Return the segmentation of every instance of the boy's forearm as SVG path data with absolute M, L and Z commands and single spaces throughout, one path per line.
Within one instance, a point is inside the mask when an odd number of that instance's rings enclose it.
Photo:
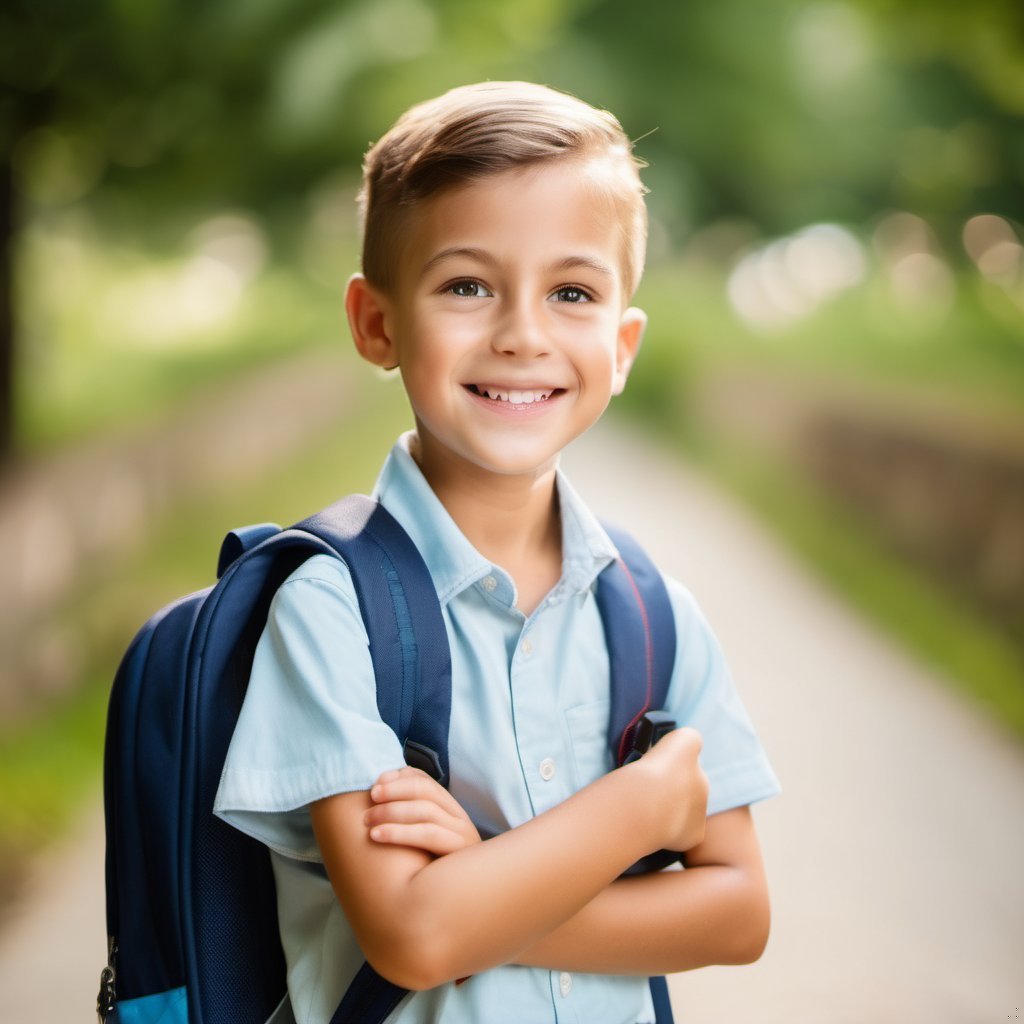
M 366 823 L 372 806 L 371 793 L 355 792 L 328 797 L 311 805 L 313 827 L 329 877 L 367 959 L 383 976 L 405 988 L 429 988 L 448 980 L 514 961 L 518 955 L 573 917 L 636 859 L 658 848 L 692 849 L 704 838 L 707 780 L 697 763 L 701 740 L 693 730 L 677 729 L 638 761 L 605 775 L 554 808 L 501 835 L 434 860 L 417 848 L 375 844 Z
M 452 977 L 475 973 L 513 960 L 525 949 L 579 912 L 632 862 L 650 850 L 648 814 L 624 772 L 613 772 L 553 809 L 493 839 L 431 862 L 409 880 L 405 897 L 409 909 L 444 947 L 442 973 Z
M 519 954 L 575 915 L 637 858 L 663 844 L 665 805 L 646 798 L 652 778 L 641 761 L 608 774 L 549 811 L 497 837 L 435 860 L 411 848 L 381 848 L 367 836 L 358 803 L 369 805 L 369 794 L 344 794 L 313 804 L 313 824 L 328 873 L 368 961 L 386 978 L 405 988 L 422 989 L 514 961 Z
M 749 963 L 759 957 L 767 937 L 767 907 L 738 868 L 714 866 L 615 881 L 569 921 L 551 932 L 516 958 L 516 963 L 550 969 L 592 973 L 645 975 L 673 973 L 711 965 Z
M 522 953 L 515 961 L 525 965 L 580 972 L 641 975 L 672 973 L 715 964 L 751 963 L 761 955 L 768 935 L 770 915 L 767 885 L 748 809 L 741 808 L 709 820 L 709 833 L 727 835 L 736 855 L 723 864 L 703 859 L 696 850 L 693 864 L 684 871 L 670 871 L 616 880 L 578 913 Z M 738 832 L 743 840 L 732 845 L 731 835 Z

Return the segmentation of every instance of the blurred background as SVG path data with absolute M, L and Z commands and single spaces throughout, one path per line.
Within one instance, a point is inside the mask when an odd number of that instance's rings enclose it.
M 723 0 L 677 3 L 660 0 L 222 0 L 215 4 L 184 0 L 8 0 L 0 12 L 0 564 L 0 716 L 0 907 L 14 900 L 27 865 L 97 793 L 105 702 L 119 654 L 147 615 L 172 597 L 210 581 L 221 534 L 238 522 L 295 519 L 347 490 L 366 489 L 405 416 L 399 387 L 382 385 L 351 356 L 340 303 L 346 277 L 357 267 L 356 191 L 362 153 L 408 105 L 466 81 L 524 77 L 568 90 L 617 114 L 646 164 L 651 230 L 648 270 L 637 300 L 652 317 L 644 354 L 617 408 L 742 500 L 841 596 L 1019 739 L 1024 728 L 1024 8 L 1015 0 Z

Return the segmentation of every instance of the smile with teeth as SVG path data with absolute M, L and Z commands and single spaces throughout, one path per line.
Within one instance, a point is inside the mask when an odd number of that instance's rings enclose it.
M 513 405 L 533 404 L 546 401 L 554 394 L 562 389 L 555 388 L 545 389 L 512 389 L 486 385 L 467 385 L 468 390 L 477 395 L 499 402 L 506 402 Z

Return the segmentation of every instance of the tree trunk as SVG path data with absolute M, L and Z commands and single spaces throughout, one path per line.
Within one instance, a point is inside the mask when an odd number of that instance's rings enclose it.
M 0 464 L 8 461 L 13 454 L 14 440 L 14 339 L 15 328 L 13 305 L 14 239 L 14 212 L 15 200 L 12 169 L 10 160 L 0 160 Z

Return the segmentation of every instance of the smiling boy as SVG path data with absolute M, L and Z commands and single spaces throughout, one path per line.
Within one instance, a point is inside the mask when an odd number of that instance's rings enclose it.
M 271 847 L 292 1012 L 300 1024 L 327 1021 L 364 958 L 383 976 L 412 992 L 387 1019 L 399 1022 L 651 1022 L 647 975 L 757 959 L 768 936 L 767 890 L 749 805 L 776 792 L 775 778 L 732 686 L 717 644 L 687 591 L 668 580 L 679 644 L 666 708 L 681 725 L 639 761 L 614 771 L 606 744 L 610 669 L 593 590 L 598 573 L 617 555 L 611 541 L 557 467 L 561 450 L 593 424 L 623 387 L 640 345 L 646 317 L 629 305 L 642 269 L 645 234 L 643 191 L 628 141 L 614 118 L 560 92 L 524 83 L 488 83 L 458 89 L 409 111 L 369 152 L 364 168 L 364 272 L 350 280 L 345 305 L 357 350 L 372 364 L 400 371 L 416 424 L 391 453 L 374 493 L 415 540 L 435 583 L 452 649 L 451 792 L 403 765 L 401 746 L 377 713 L 372 668 L 352 584 L 343 563 L 314 557 L 288 579 L 274 600 L 217 796 L 218 813 Z M 686 870 L 619 879 L 638 858 L 660 848 L 685 851 Z

